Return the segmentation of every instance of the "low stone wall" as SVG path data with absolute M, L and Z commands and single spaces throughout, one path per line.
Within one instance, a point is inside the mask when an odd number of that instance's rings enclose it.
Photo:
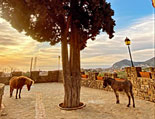
M 11 72 L 11 76 L 10 75 L 7 77 L 2 75 L 3 73 L 4 72 L 0 72 L 0 83 L 2 83 L 6 85 L 9 85 L 9 79 L 10 81 L 11 77 L 15 76 L 21 76 L 22 74 L 22 72 Z
M 131 81 L 133 85 L 133 89 L 134 95 L 139 97 L 140 98 L 148 101 L 155 102 L 155 78 L 152 76 L 151 78 L 139 77 L 140 76 L 139 72 L 141 72 L 141 68 L 139 67 L 128 67 L 127 66 L 126 71 L 128 77 L 128 81 L 129 80 Z M 87 87 L 91 88 L 107 90 L 107 91 L 111 91 L 113 90 L 109 87 L 105 88 L 106 89 L 102 88 L 103 82 L 102 80 L 96 80 L 95 75 L 92 73 L 91 72 L 88 76 L 88 78 L 82 78 L 81 83 L 81 85 Z M 153 76 L 155 72 L 151 72 L 151 73 Z
M 2 101 L 2 97 L 4 93 L 4 87 L 5 85 L 1 83 L 0 84 L 0 108 L 1 110 Z
M 133 86 L 133 90 L 134 94 L 135 95 L 141 98 L 142 99 L 149 100 L 147 101 L 155 102 L 155 79 L 145 78 L 139 77 L 135 78 L 137 79 L 130 77 L 127 78 L 132 82 Z
M 147 101 L 155 102 L 155 76 L 154 78 L 155 72 L 150 72 L 151 76 L 152 74 L 151 78 L 140 77 L 141 68 L 139 67 L 127 67 L 126 70 L 128 78 L 128 80 L 130 80 L 132 82 L 133 86 L 133 90 L 134 94 L 142 99 L 149 100 Z
M 63 82 L 64 78 L 63 77 L 63 71 L 59 71 L 58 80 L 58 82 Z
M 32 71 L 31 74 L 31 79 L 35 81 L 35 83 L 39 83 L 52 82 L 58 82 L 59 76 L 59 71 L 48 71 L 48 75 L 44 76 L 40 76 L 39 73 L 41 72 L 37 71 Z
M 14 76 L 21 76 L 23 73 L 20 71 L 16 72 L 18 71 L 14 72 L 11 72 L 11 76 L 13 77 Z
M 112 91 L 111 87 L 107 86 L 109 87 L 103 88 L 103 81 L 101 80 L 92 80 L 84 78 L 82 78 L 81 82 L 81 86 L 83 86 L 96 89 L 100 89 L 108 91 Z
M 82 78 L 81 81 L 81 86 L 83 86 L 96 89 L 100 89 L 108 91 L 112 91 L 112 88 L 109 86 L 108 86 L 105 88 L 103 88 L 103 80 L 97 80 L 97 75 L 99 75 L 95 72 L 96 73 L 92 72 L 89 72 L 88 74 L 88 78 Z M 117 74 L 115 73 L 104 73 L 104 77 L 116 78 L 117 76 Z
M 9 83 L 9 81 L 11 77 L 0 77 L 0 83 L 2 83 L 6 85 L 10 84 Z
M 140 98 L 148 101 L 155 102 L 155 81 L 152 79 L 150 79 L 138 77 L 137 80 L 133 80 L 129 78 L 129 81 L 130 79 L 133 85 L 133 89 L 134 95 L 139 97 Z M 101 80 L 94 80 L 86 79 L 82 79 L 81 81 L 81 85 L 87 87 L 96 89 L 100 89 L 108 91 L 114 91 L 111 89 L 112 88 L 108 86 L 107 88 L 103 88 L 103 81 Z M 123 92 L 122 94 L 124 94 Z
M 98 89 L 103 89 L 103 81 L 99 80 L 94 80 L 86 79 L 87 78 L 81 80 L 81 85 L 86 87 Z
M 31 74 L 31 78 L 36 82 L 34 83 L 39 83 L 54 82 L 63 82 L 63 76 L 62 71 L 48 71 L 48 75 L 46 76 L 41 76 L 39 75 L 39 71 L 32 71 Z M 9 83 L 9 79 L 10 81 L 11 77 L 0 77 L 0 83 L 2 83 L 6 85 L 10 84 Z M 14 71 L 13 76 L 20 76 L 23 74 L 21 72 L 17 72 L 16 74 Z

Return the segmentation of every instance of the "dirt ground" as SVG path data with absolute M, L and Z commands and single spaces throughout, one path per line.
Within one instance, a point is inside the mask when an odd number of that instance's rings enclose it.
M 87 106 L 82 109 L 71 111 L 67 111 L 61 110 L 58 108 L 58 104 L 62 102 L 63 102 L 64 92 L 63 85 L 60 83 L 42 83 L 38 84 L 34 84 L 31 90 L 32 91 L 27 91 L 26 86 L 22 89 L 21 99 L 15 99 L 15 91 L 13 97 L 9 99 L 9 86 L 5 86 L 5 93 L 3 97 L 3 102 L 5 109 L 4 107 L 3 113 L 0 119 L 155 119 L 155 103 L 138 99 L 136 96 L 135 100 L 136 108 L 132 108 L 132 102 L 129 108 L 127 107 L 128 99 L 126 95 L 124 95 L 120 94 L 120 104 L 116 104 L 115 101 L 116 101 L 115 96 L 113 92 L 109 92 L 102 90 L 94 89 L 83 87 L 81 89 L 81 102 L 84 102 Z

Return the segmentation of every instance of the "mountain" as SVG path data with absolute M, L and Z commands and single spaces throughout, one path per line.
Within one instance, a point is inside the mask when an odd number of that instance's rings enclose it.
M 152 58 L 144 62 L 146 64 L 149 66 L 155 66 L 155 57 Z
M 154 67 L 155 65 L 155 57 L 152 58 L 146 61 L 142 62 L 133 62 L 134 66 L 139 67 Z M 126 59 L 122 60 L 113 64 L 111 68 L 112 69 L 122 69 L 122 68 L 131 66 L 131 61 Z

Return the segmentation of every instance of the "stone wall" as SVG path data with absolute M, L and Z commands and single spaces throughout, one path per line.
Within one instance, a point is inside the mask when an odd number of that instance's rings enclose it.
M 138 73 L 142 71 L 141 67 L 126 67 L 125 70 L 127 74 L 127 77 L 140 77 L 140 73 Z
M 11 77 L 0 77 L 0 83 L 2 83 L 6 85 L 10 84 L 9 83 L 9 81 Z
M 21 76 L 23 73 L 20 71 L 16 72 L 18 71 L 14 72 L 11 72 L 11 76 L 13 77 L 14 76 Z
M 58 82 L 63 82 L 64 78 L 63 77 L 63 71 L 60 70 L 59 73 L 58 78 Z
M 31 74 L 31 79 L 35 81 L 35 83 L 39 83 L 52 82 L 58 82 L 59 78 L 59 71 L 48 71 L 48 75 L 42 76 L 39 75 L 40 72 L 38 71 L 32 71 Z
M 90 72 L 88 74 L 88 78 L 82 78 L 81 81 L 81 85 L 87 87 L 96 89 L 100 89 L 108 91 L 112 91 L 111 87 L 109 86 L 105 88 L 103 88 L 103 80 L 97 80 L 96 81 L 97 77 L 96 73 Z M 111 77 L 112 78 L 116 76 L 115 72 L 114 74 L 112 73 L 104 73 L 104 77 Z
M 142 99 L 144 99 L 150 101 L 155 102 L 155 80 L 153 79 L 147 78 L 137 77 L 136 79 L 134 78 L 128 77 L 129 81 L 130 79 L 133 85 L 133 88 L 134 94 L 141 98 Z
M 16 76 L 21 76 L 22 74 L 22 72 L 11 72 L 11 76 L 9 76 L 7 77 L 2 75 L 3 73 L 4 72 L 0 72 L 0 83 L 2 83 L 6 85 L 10 84 L 9 83 L 9 79 L 10 81 L 11 77 Z
M 1 110 L 2 98 L 2 97 L 4 93 L 4 87 L 5 85 L 1 83 L 0 84 L 0 108 Z
M 103 89 L 103 81 L 99 80 L 91 80 L 87 78 L 88 79 L 84 78 L 86 79 L 82 78 L 81 83 L 81 85 L 86 87 L 98 89 Z
M 125 69 L 128 77 L 128 81 L 129 80 L 131 81 L 133 85 L 133 89 L 134 95 L 139 97 L 140 98 L 148 101 L 155 102 L 155 75 L 154 77 L 155 73 L 155 72 L 150 72 L 151 76 L 151 78 L 149 78 L 141 77 L 140 72 L 142 71 L 140 67 L 128 67 Z M 81 83 L 81 85 L 86 87 L 98 89 L 104 89 L 102 88 L 103 82 L 103 80 L 96 80 L 95 75 L 96 74 L 90 73 L 88 74 L 88 78 L 82 78 Z M 103 90 L 111 91 L 113 90 L 109 87 L 108 87 Z M 109 76 L 113 77 L 110 75 L 108 75 L 109 78 Z
M 126 67 L 126 69 L 125 69 L 127 73 L 128 77 L 128 81 L 129 80 L 131 81 L 133 85 L 133 89 L 134 95 L 135 95 L 141 98 L 142 99 L 149 100 L 147 101 L 155 102 L 155 78 L 154 76 L 155 72 L 151 72 L 149 73 L 153 76 L 149 77 L 151 78 L 141 77 L 140 72 L 142 71 L 140 67 Z
M 103 88 L 103 80 L 90 80 L 89 78 L 85 79 L 83 77 L 81 81 L 81 86 L 83 86 L 96 89 L 100 89 L 108 91 L 112 91 L 111 87 L 107 86 L 109 87 Z
M 39 73 L 41 72 L 37 71 L 33 71 L 32 70 L 30 78 L 31 77 L 35 82 L 36 83 L 54 82 L 63 82 L 63 76 L 62 71 L 48 71 L 48 75 L 44 76 L 40 76 Z M 6 85 L 10 84 L 9 83 L 9 79 L 10 80 L 12 76 L 10 77 L 4 77 L 0 76 L 0 83 L 2 83 Z M 16 72 L 18 73 L 14 72 L 13 75 L 14 76 L 21 76 L 22 74 L 22 72 Z

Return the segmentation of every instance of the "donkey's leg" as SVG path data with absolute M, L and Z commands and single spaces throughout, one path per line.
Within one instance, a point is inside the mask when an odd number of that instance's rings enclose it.
M 114 90 L 114 91 L 116 98 L 116 104 L 117 104 L 121 103 L 119 101 L 119 96 L 116 90 Z
M 124 92 L 127 94 L 129 101 L 128 105 L 126 106 L 129 107 L 130 105 L 130 96 L 128 92 L 126 91 Z
M 18 91 L 18 87 L 16 90 L 16 98 L 17 100 Z
M 135 105 L 134 98 L 132 90 L 130 90 L 130 93 L 132 98 L 133 104 L 134 109 L 135 107 Z
M 10 86 L 10 99 L 12 96 L 13 92 L 14 88 L 13 90 Z
M 20 88 L 19 91 L 19 98 L 21 98 L 21 92 L 22 88 Z

